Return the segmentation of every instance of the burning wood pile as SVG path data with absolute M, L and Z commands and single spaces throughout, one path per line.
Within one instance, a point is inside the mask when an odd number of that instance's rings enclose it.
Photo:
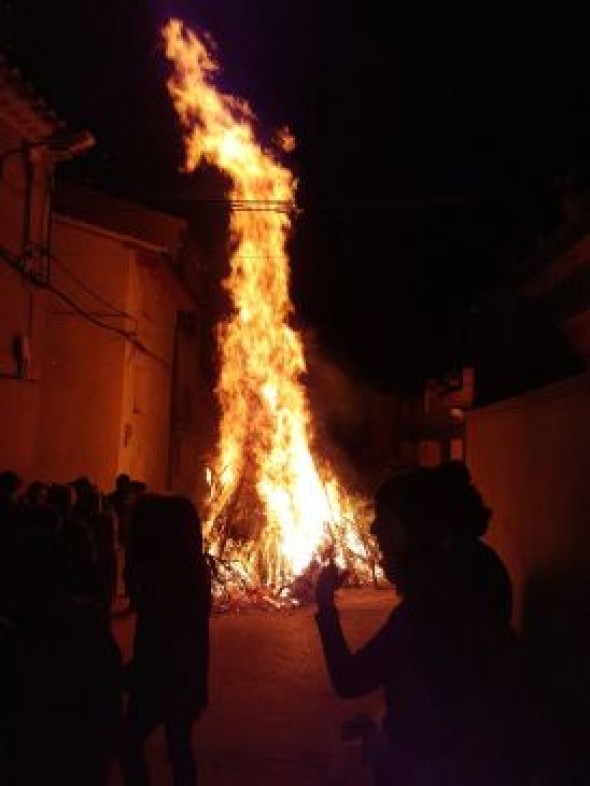
M 301 337 L 290 323 L 294 311 L 289 294 L 289 263 L 286 247 L 295 210 L 296 179 L 280 158 L 294 147 L 294 137 L 284 129 L 279 136 L 280 149 L 267 148 L 257 139 L 255 114 L 244 100 L 220 91 L 214 82 L 218 67 L 211 54 L 212 43 L 173 18 L 163 30 L 166 53 L 174 68 L 167 86 L 184 131 L 187 171 L 193 171 L 202 160 L 220 169 L 230 180 L 230 272 L 223 285 L 230 297 L 233 312 L 217 327 L 221 370 L 217 390 L 221 411 L 219 446 L 209 475 L 211 493 L 205 531 L 213 564 L 218 602 L 229 606 L 255 602 L 272 607 L 307 601 L 317 567 L 330 558 L 349 571 L 350 581 L 367 582 L 375 578 L 375 552 L 367 533 L 367 517 L 362 515 L 363 502 L 345 491 L 332 470 L 319 461 L 312 448 L 314 436 L 310 411 L 302 379 L 307 367 Z
M 304 605 L 313 602 L 315 585 L 320 569 L 330 562 L 335 562 L 346 574 L 345 586 L 359 586 L 371 583 L 377 586 L 383 577 L 378 564 L 378 551 L 372 537 L 367 534 L 367 510 L 358 510 L 357 520 L 326 521 L 324 525 L 324 538 L 312 555 L 308 564 L 297 574 L 288 571 L 278 576 L 268 576 L 266 561 L 259 542 L 262 532 L 249 524 L 253 517 L 253 509 L 240 506 L 240 499 L 244 485 L 240 485 L 230 503 L 219 513 L 209 531 L 207 546 L 213 580 L 213 592 L 217 609 L 238 611 L 245 607 L 256 606 L 272 610 Z M 258 532 L 258 537 L 248 535 L 248 530 Z M 356 523 L 363 520 L 363 527 Z M 262 510 L 257 515 L 264 515 Z

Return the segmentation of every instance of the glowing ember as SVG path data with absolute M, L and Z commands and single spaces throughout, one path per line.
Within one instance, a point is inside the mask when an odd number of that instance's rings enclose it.
M 223 286 L 229 291 L 234 310 L 230 318 L 219 326 L 218 337 L 222 363 L 218 391 L 222 414 L 218 454 L 213 468 L 206 471 L 211 503 L 205 530 L 212 552 L 247 580 L 278 589 L 306 569 L 325 546 L 332 545 L 337 560 L 350 565 L 353 554 L 365 559 L 367 552 L 359 531 L 353 524 L 357 502 L 344 494 L 333 474 L 314 459 L 311 451 L 312 433 L 308 404 L 300 378 L 306 367 L 301 338 L 287 322 L 293 310 L 289 295 L 289 267 L 285 246 L 290 232 L 296 183 L 292 174 L 270 150 L 263 148 L 254 135 L 255 116 L 245 101 L 219 91 L 213 81 L 218 68 L 204 40 L 174 18 L 163 30 L 167 56 L 175 66 L 168 88 L 185 133 L 187 169 L 193 171 L 202 159 L 222 170 L 231 179 L 231 271 Z M 278 143 L 285 152 L 294 148 L 295 140 L 287 128 L 277 134 Z

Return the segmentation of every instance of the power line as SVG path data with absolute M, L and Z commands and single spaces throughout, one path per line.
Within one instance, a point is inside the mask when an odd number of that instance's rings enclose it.
M 104 322 L 83 308 L 74 300 L 59 289 L 49 283 L 44 286 L 73 309 L 81 316 L 89 322 L 99 327 L 114 333 L 130 343 L 144 354 L 158 362 L 169 370 L 172 368 L 172 364 L 155 352 L 149 348 L 139 339 L 135 333 L 117 327 Z
M 114 305 L 92 289 L 64 263 L 61 259 L 50 252 L 49 255 L 52 261 L 56 262 L 63 271 L 85 292 L 92 297 L 98 302 L 112 311 L 114 316 L 118 316 L 131 319 L 137 322 L 137 317 L 121 309 Z
M 369 194 L 367 199 L 359 198 L 353 198 L 342 201 L 328 201 L 306 204 L 302 207 L 291 200 L 217 198 L 197 197 L 190 194 L 167 193 L 152 198 L 161 201 L 184 202 L 239 211 L 262 210 L 281 212 L 316 212 L 386 210 L 411 207 L 418 208 L 461 207 L 472 205 L 474 201 L 472 197 L 456 196 L 419 196 L 395 197 L 388 199 L 373 199 Z
M 86 310 L 71 297 L 49 282 L 41 282 L 26 272 L 19 263 L 19 259 L 15 257 L 6 249 L 0 247 L 0 256 L 7 264 L 18 272 L 22 277 L 51 292 L 69 306 L 80 316 L 95 326 L 111 332 L 119 336 L 146 355 L 162 365 L 168 370 L 172 370 L 172 364 L 144 344 L 135 333 L 104 322 Z

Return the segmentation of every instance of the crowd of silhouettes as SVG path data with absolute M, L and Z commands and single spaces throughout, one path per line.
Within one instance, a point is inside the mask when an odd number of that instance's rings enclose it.
M 20 786 L 106 786 L 111 758 L 118 753 L 126 786 L 148 786 L 150 780 L 143 747 L 153 728 L 163 725 L 175 786 L 197 786 L 197 768 L 191 744 L 191 727 L 207 706 L 211 584 L 198 513 L 189 499 L 149 493 L 145 485 L 120 474 L 113 492 L 104 496 L 85 476 L 65 485 L 34 483 L 24 490 L 15 472 L 0 472 L 0 782 Z M 497 554 L 482 541 L 492 517 L 462 462 L 449 462 L 436 468 L 420 468 L 392 477 L 377 490 L 372 532 L 380 548 L 383 572 L 396 588 L 399 601 L 381 630 L 358 652 L 349 650 L 334 597 L 345 576 L 331 559 L 316 577 L 317 620 L 328 671 L 337 693 L 354 698 L 382 688 L 386 704 L 382 727 L 363 718 L 349 725 L 345 733 L 361 737 L 378 786 L 527 786 L 561 782 L 541 777 L 550 770 L 563 771 L 547 754 L 551 746 L 527 671 L 521 644 L 512 627 L 512 590 L 509 575 Z M 111 631 L 111 614 L 118 583 L 117 543 L 124 555 L 123 580 L 129 608 L 137 613 L 132 660 L 124 665 Z
M 169 741 L 169 755 L 177 786 L 194 786 L 197 775 L 190 743 L 191 724 L 207 704 L 208 625 L 210 590 L 197 511 L 187 498 L 149 494 L 145 484 L 120 474 L 114 490 L 106 496 L 85 476 L 66 484 L 33 483 L 24 489 L 16 472 L 0 472 L 0 783 L 21 786 L 105 786 L 112 758 L 119 753 L 127 786 L 149 784 L 142 748 L 147 732 L 162 722 Z M 111 631 L 111 618 L 118 585 L 118 553 L 124 555 L 122 575 L 129 608 L 138 612 L 133 661 L 125 665 Z M 124 693 L 130 694 L 125 712 Z

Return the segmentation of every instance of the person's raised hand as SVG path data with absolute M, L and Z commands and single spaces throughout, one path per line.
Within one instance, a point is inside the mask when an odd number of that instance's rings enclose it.
M 315 596 L 317 605 L 320 610 L 334 608 L 334 598 L 336 590 L 341 587 L 346 577 L 346 571 L 341 571 L 333 561 L 330 561 L 321 571 L 318 577 L 315 589 Z

